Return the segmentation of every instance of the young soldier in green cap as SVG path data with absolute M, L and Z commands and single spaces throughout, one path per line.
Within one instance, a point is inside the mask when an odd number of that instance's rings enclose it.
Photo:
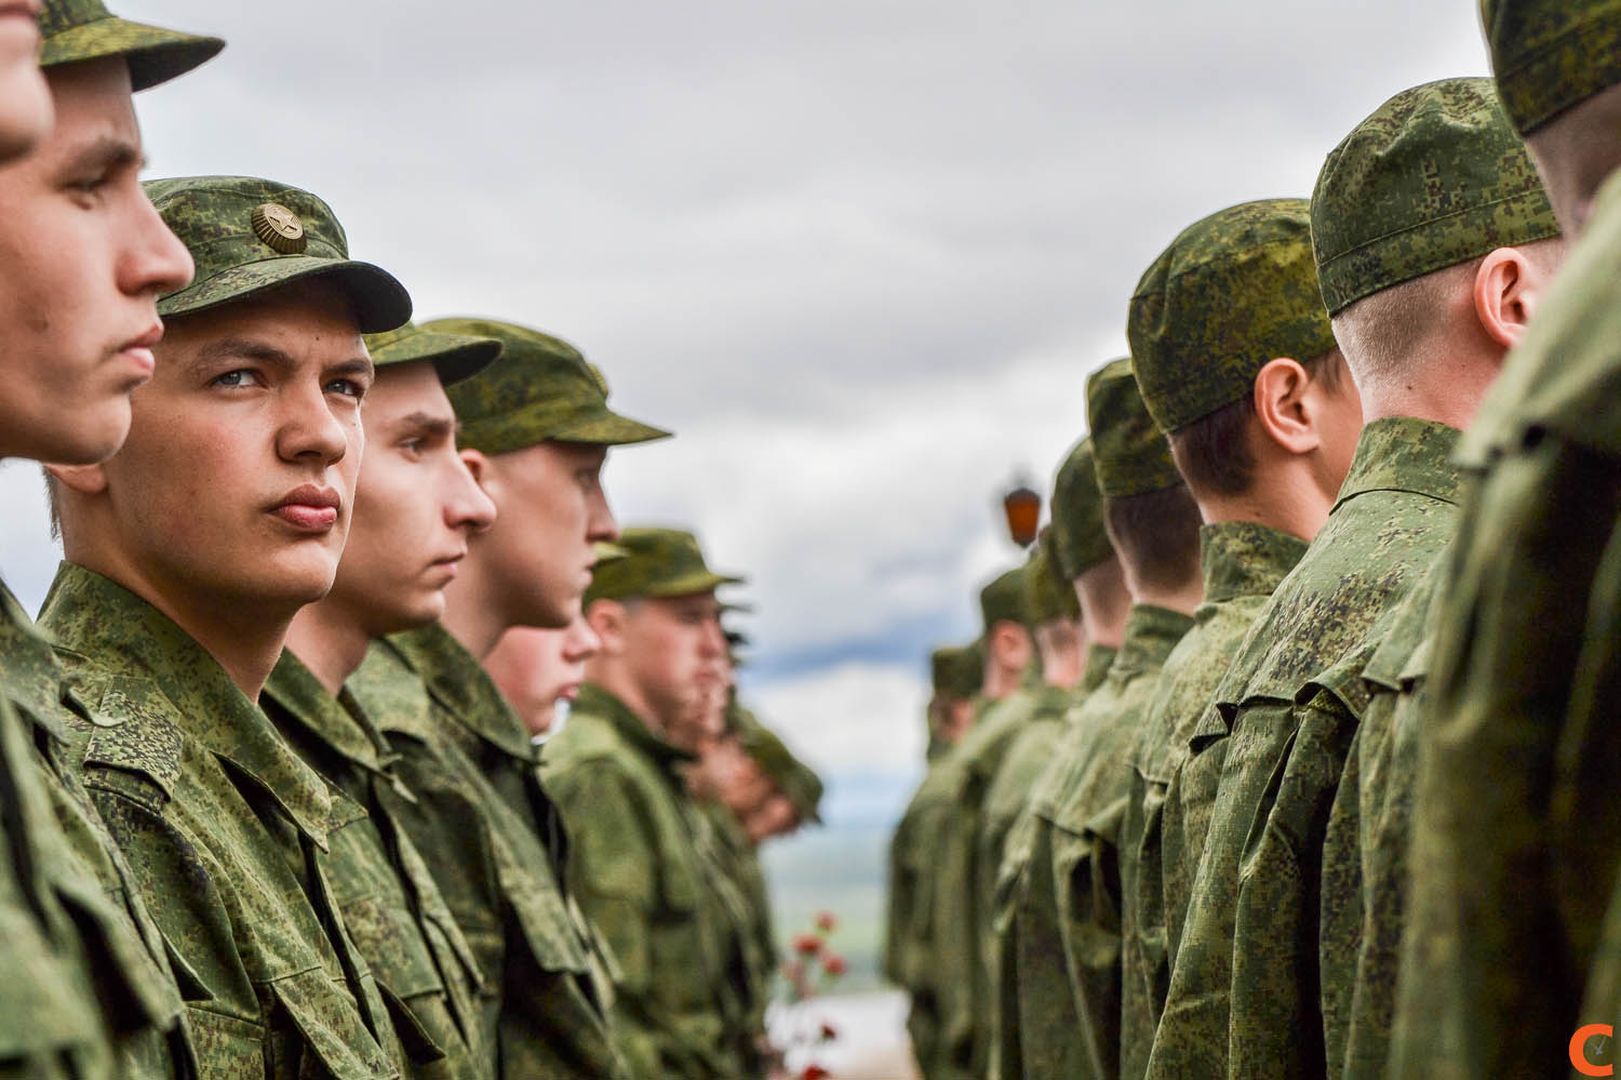
M 1079 1075 L 1086 1066 L 1080 1039 L 1069 1039 L 1051 1047 L 1040 1037 L 1026 1050 L 1023 1044 L 1023 1024 L 1052 1022 L 1068 1029 L 1077 1024 L 1060 942 L 1049 858 L 1034 859 L 1035 851 L 1050 852 L 1046 823 L 1032 812 L 1032 804 L 1052 799 L 1047 786 L 1057 780 L 1049 771 L 1066 725 L 1036 721 L 1017 736 L 986 799 L 992 821 L 1002 815 L 1004 804 L 1021 804 L 1006 836 L 995 891 L 994 943 L 990 951 L 995 981 L 992 1020 L 991 1076 Z M 1104 522 L 1104 500 L 1098 485 L 1091 439 L 1084 439 L 1069 451 L 1056 474 L 1052 500 L 1053 553 L 1077 598 L 1088 643 L 1087 664 L 1079 688 L 1065 701 L 1061 717 L 1085 702 L 1104 683 L 1124 635 L 1132 601 Z
M 741 1072 L 733 996 L 728 988 L 722 931 L 725 921 L 705 867 L 703 824 L 685 787 L 682 770 L 693 759 L 699 727 L 689 720 L 720 683 L 725 648 L 714 590 L 737 579 L 710 571 L 692 534 L 664 528 L 626 528 L 619 541 L 629 557 L 601 568 L 586 597 L 587 616 L 601 643 L 565 732 L 546 746 L 542 769 L 571 832 L 569 870 L 583 909 L 606 939 L 618 964 L 614 1018 L 634 1076 L 722 1077 Z
M 529 732 L 479 663 L 511 626 L 565 627 L 577 614 L 597 556 L 595 543 L 612 540 L 618 530 L 598 479 L 608 447 L 656 439 L 667 434 L 611 412 L 602 375 L 569 344 L 538 331 L 492 320 L 442 319 L 422 325 L 429 332 L 477 335 L 502 342 L 502 359 L 447 391 L 459 422 L 463 457 L 498 510 L 494 525 L 468 537 L 468 552 L 446 590 L 446 611 L 440 622 L 376 642 L 348 687 L 383 730 L 416 801 L 399 814 L 473 949 L 484 988 L 478 1025 L 486 1073 L 519 1076 L 614 1076 L 624 1069 L 606 1019 L 608 991 L 593 940 L 564 883 L 564 828 L 536 773 L 536 750 Z
M 1357 893 L 1323 876 L 1324 828 L 1365 698 L 1361 676 L 1380 638 L 1377 624 L 1418 583 L 1451 536 L 1460 478 L 1448 458 L 1558 261 L 1557 231 L 1539 182 L 1485 80 L 1448 80 L 1403 92 L 1378 109 L 1329 154 L 1312 199 L 1313 240 L 1322 293 L 1362 401 L 1366 425 L 1329 520 L 1258 617 L 1215 696 L 1219 715 L 1208 718 L 1228 731 L 1222 775 L 1150 1066 L 1150 1074 L 1318 1075 L 1326 1070 L 1324 999 L 1332 996 L 1319 977 L 1318 929 Z
M 489 526 L 495 511 L 456 453 L 454 414 L 442 388 L 482 370 L 501 353 L 499 341 L 432 333 L 409 327 L 366 339 L 378 374 L 361 410 L 368 443 L 356 485 L 349 535 L 332 589 L 323 599 L 300 610 L 288 631 L 287 646 L 260 695 L 260 705 L 299 756 L 353 802 L 356 813 L 333 823 L 328 835 L 332 897 L 396 1018 L 408 1058 L 400 1065 L 415 1076 L 468 1077 L 482 1074 L 475 1000 L 482 986 L 469 949 L 400 816 L 412 799 L 397 777 L 382 733 L 343 685 L 364 659 L 372 638 L 430 623 L 444 611 L 443 591 L 466 551 L 468 536 Z
M 1128 331 L 1142 398 L 1157 427 L 1168 436 L 1177 466 L 1200 510 L 1204 601 L 1194 614 L 1195 624 L 1167 659 L 1130 756 L 1130 785 L 1119 845 L 1123 909 L 1121 1075 L 1143 1076 L 1168 987 L 1171 926 L 1179 933 L 1220 767 L 1222 743 L 1199 739 L 1200 756 L 1184 782 L 1182 772 L 1211 698 L 1256 615 L 1325 521 L 1350 463 L 1361 424 L 1361 404 L 1334 340 L 1318 286 L 1306 200 L 1276 199 L 1241 204 L 1206 217 L 1182 232 L 1142 276 L 1130 305 Z
M 1526 1075 L 1563 1066 L 1565 1045 L 1581 1024 L 1617 1022 L 1617 910 L 1606 920 L 1618 872 L 1616 710 L 1621 548 L 1614 525 L 1621 513 L 1621 423 L 1617 419 L 1617 266 L 1621 245 L 1621 8 L 1611 0 L 1486 0 L 1481 7 L 1499 95 L 1548 188 L 1555 214 L 1576 243 L 1553 288 L 1461 445 L 1457 457 L 1477 479 L 1432 620 L 1429 701 L 1421 710 L 1400 709 L 1397 739 L 1416 710 L 1424 764 L 1412 817 L 1411 887 L 1391 1066 L 1396 1074 Z M 1588 1040 L 1579 1050 L 1597 1067 L 1614 1062 L 1613 1046 Z M 1596 964 L 1607 968 L 1585 1000 L 1582 985 Z
M 410 317 L 410 296 L 386 271 L 348 258 L 343 230 L 324 202 L 303 191 L 252 177 L 210 177 L 157 181 L 147 191 L 198 264 L 195 282 L 158 302 L 167 325 L 152 380 L 134 397 L 129 438 L 104 465 L 50 466 L 65 556 L 40 617 L 91 718 L 73 721 L 70 737 L 88 785 L 174 958 L 204 1074 L 393 1076 L 402 1052 L 386 1006 L 334 903 L 328 837 L 357 808 L 300 760 L 255 703 L 297 611 L 330 589 L 347 532 L 362 442 L 359 406 L 373 375 L 361 334 L 393 328 Z
M 151 346 L 162 332 L 155 307 L 158 293 L 185 285 L 192 273 L 191 257 L 161 221 L 139 185 L 140 140 L 130 93 L 194 67 L 218 52 L 222 42 L 119 20 L 98 7 L 50 3 L 36 24 L 31 13 L 2 19 L 7 43 L 30 45 L 5 78 L 6 157 L 33 144 L 34 153 L 0 171 L 0 455 L 76 463 L 95 463 L 117 450 L 130 430 L 130 393 L 151 376 Z M 0 815 L 7 847 L 0 864 L 0 956 L 9 972 L 0 1007 L 0 1072 L 33 1075 L 182 1076 L 195 1068 L 180 998 L 160 934 L 146 909 L 134 879 L 85 790 L 62 734 L 79 701 L 66 689 L 51 651 L 11 593 L 0 582 Z M 83 191 L 63 184 L 64 175 L 85 166 L 93 171 L 103 209 L 86 215 Z M 43 61 L 35 55 L 42 27 L 47 35 Z M 110 160 L 97 152 L 103 146 L 118 149 Z
M 1119 1071 L 1120 1019 L 1119 831 L 1129 777 L 1128 755 L 1167 656 L 1190 626 L 1201 597 L 1198 511 L 1173 463 L 1169 446 L 1145 408 L 1130 360 L 1118 360 L 1095 373 L 1088 384 L 1088 409 L 1095 450 L 1094 459 L 1110 537 L 1120 557 L 1132 603 L 1124 640 L 1103 687 L 1072 715 L 1057 760 L 1049 796 L 1033 808 L 1045 823 L 1059 934 L 1079 1026 L 1073 1034 L 1084 1042 L 1089 1075 L 1114 1076 Z

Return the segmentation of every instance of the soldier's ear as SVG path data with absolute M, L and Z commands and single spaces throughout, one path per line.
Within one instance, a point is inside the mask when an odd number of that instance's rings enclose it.
M 91 496 L 103 493 L 107 487 L 107 475 L 102 465 L 90 465 L 72 466 L 49 464 L 44 467 L 54 482 L 70 492 L 85 496 Z
M 1513 348 L 1518 343 L 1541 299 L 1543 290 L 1552 276 L 1554 259 L 1534 256 L 1530 248 L 1505 247 L 1494 250 L 1483 258 L 1475 276 L 1473 295 L 1474 312 L 1482 329 L 1493 342 L 1505 349 Z
M 600 599 L 591 602 L 585 611 L 585 619 L 590 629 L 600 641 L 599 656 L 618 656 L 624 652 L 624 628 L 626 612 L 623 604 L 613 600 Z
M 1300 455 L 1314 452 L 1321 444 L 1316 410 L 1319 403 L 1312 391 L 1314 379 L 1302 364 L 1292 358 L 1275 358 L 1267 363 L 1255 377 L 1253 389 L 1254 414 L 1261 434 L 1290 455 Z

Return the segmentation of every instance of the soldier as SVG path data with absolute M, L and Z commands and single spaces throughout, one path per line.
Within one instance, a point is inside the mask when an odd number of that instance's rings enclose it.
M 1095 449 L 1095 462 L 1110 538 L 1120 557 L 1132 603 L 1125 638 L 1104 685 L 1071 715 L 1058 759 L 1050 801 L 1036 805 L 1033 811 L 1047 823 L 1059 932 L 1090 1075 L 1118 1075 L 1121 1013 L 1119 834 L 1129 780 L 1128 755 L 1167 656 L 1190 627 L 1201 596 L 1198 510 L 1173 463 L 1169 446 L 1144 406 L 1130 360 L 1119 360 L 1096 372 L 1088 384 L 1088 408 Z
M 129 393 L 151 376 L 152 346 L 162 331 L 155 307 L 158 294 L 189 282 L 193 265 L 182 244 L 165 228 L 139 185 L 140 140 L 130 94 L 182 73 L 218 53 L 222 42 L 128 22 L 95 5 L 53 2 L 35 19 L 30 11 L 0 19 L 7 54 L 0 103 L 0 274 L 0 357 L 0 455 L 76 463 L 97 462 L 119 449 L 130 427 Z M 186 1076 L 197 1069 L 179 994 L 158 928 L 147 911 L 132 873 L 95 810 L 62 737 L 70 711 L 79 709 L 46 643 L 5 585 L 0 582 L 0 822 L 6 851 L 0 859 L 0 948 L 8 973 L 0 1011 L 0 1072 L 22 1075 Z M 89 171 L 103 210 L 87 215 L 84 189 L 61 182 L 68 168 Z M 43 59 L 37 57 L 41 26 L 47 35 Z
M 1036 624 L 1033 630 L 1043 685 L 1073 691 L 1078 687 L 1086 666 L 1086 642 L 1078 601 L 1071 583 L 1063 574 L 1056 553 L 1056 534 L 1050 526 L 1041 532 L 1037 554 L 1041 562 L 1041 571 L 1027 574 L 1026 587 Z
M 255 703 L 297 611 L 329 590 L 347 533 L 362 441 L 359 409 L 373 372 L 360 334 L 394 328 L 410 317 L 410 297 L 394 278 L 375 266 L 349 260 L 343 230 L 325 203 L 307 192 L 253 177 L 207 177 L 155 181 L 146 190 L 197 262 L 196 281 L 158 301 L 167 325 L 151 381 L 134 397 L 129 438 L 104 465 L 49 466 L 65 555 L 40 619 L 90 716 L 72 721 L 70 739 L 88 785 L 173 956 L 204 1073 L 291 1077 L 314 1074 L 390 1076 L 403 1056 L 389 1013 L 333 899 L 328 838 L 360 809 L 301 761 Z
M 1319 910 L 1354 901 L 1354 891 L 1320 877 L 1326 820 L 1364 701 L 1362 674 L 1379 639 L 1375 626 L 1412 589 L 1451 536 L 1460 477 L 1448 457 L 1558 261 L 1557 231 L 1541 188 L 1485 80 L 1460 79 L 1419 86 L 1384 103 L 1330 154 L 1317 182 L 1310 213 L 1321 290 L 1362 402 L 1366 425 L 1328 521 L 1254 623 L 1218 692 L 1207 730 L 1227 739 L 1220 783 L 1150 1066 L 1150 1074 L 1318 1075 L 1327 1070 L 1321 998 L 1331 993 L 1317 977 Z
M 1427 705 L 1417 720 L 1424 764 L 1412 815 L 1410 920 L 1402 946 L 1391 1068 L 1396 1075 L 1525 1075 L 1564 1067 L 1564 1048 L 1581 1024 L 1616 1022 L 1615 966 L 1618 919 L 1613 901 L 1617 872 L 1616 644 L 1621 488 L 1618 484 L 1616 303 L 1621 151 L 1620 13 L 1611 3 L 1490 0 L 1481 6 L 1500 97 L 1548 188 L 1556 217 L 1578 243 L 1459 450 L 1459 461 L 1479 478 L 1466 508 L 1434 623 Z M 1584 1039 L 1578 1049 L 1601 1069 L 1614 1060 L 1614 1051 Z M 1597 973 L 1585 1004 L 1582 982 Z
M 443 588 L 454 576 L 471 534 L 488 528 L 496 512 L 456 453 L 455 417 L 443 387 L 473 375 L 496 359 L 502 347 L 493 339 L 431 333 L 410 326 L 366 339 L 378 374 L 361 408 L 368 444 L 356 485 L 349 535 L 332 589 L 323 599 L 300 610 L 288 631 L 287 646 L 260 695 L 260 704 L 297 754 L 360 809 L 346 821 L 335 820 L 328 834 L 332 897 L 391 1009 L 396 1010 L 412 1076 L 468 1077 L 482 1074 L 477 1011 L 481 975 L 471 963 L 471 952 L 403 823 L 401 809 L 411 805 L 380 729 L 343 685 L 365 657 L 371 639 L 430 623 L 444 612 Z
M 502 636 L 495 649 L 485 658 L 484 666 L 535 742 L 542 742 L 563 729 L 569 709 L 583 684 L 586 664 L 601 646 L 581 613 L 563 629 L 512 627 Z
M 615 1076 L 624 1070 L 606 1015 L 610 990 L 596 945 L 566 886 L 564 825 L 538 778 L 532 737 L 479 663 L 511 626 L 565 627 L 576 616 L 597 555 L 593 543 L 612 540 L 617 528 L 598 479 L 608 448 L 664 437 L 666 433 L 610 411 L 605 380 L 571 345 L 537 331 L 493 320 L 443 319 L 423 324 L 423 330 L 494 338 L 504 345 L 501 360 L 447 390 L 459 422 L 462 456 L 497 507 L 494 525 L 468 537 L 468 554 L 445 589 L 446 611 L 440 622 L 376 642 L 348 685 L 363 708 L 375 718 L 399 759 L 396 767 L 417 800 L 399 813 L 473 950 L 484 987 L 477 1043 L 485 1048 L 484 1072 L 512 1076 Z
M 1320 294 L 1311 245 L 1309 205 L 1302 199 L 1276 199 L 1242 204 L 1206 217 L 1181 233 L 1144 274 L 1131 301 L 1128 328 L 1143 403 L 1169 440 L 1178 469 L 1200 510 L 1204 602 L 1194 614 L 1195 624 L 1167 659 L 1130 758 L 1130 787 L 1121 833 L 1122 929 L 1122 1076 L 1143 1076 L 1169 980 L 1170 927 L 1180 928 L 1220 765 L 1220 743 L 1182 778 L 1189 744 L 1251 621 L 1323 523 L 1347 471 L 1361 423 L 1360 401 L 1336 346 Z
M 720 666 L 725 650 L 715 589 L 738 580 L 709 570 L 693 535 L 675 529 L 627 528 L 619 540 L 629 557 L 601 568 L 586 597 L 586 615 L 603 648 L 591 663 L 567 730 L 546 746 L 542 770 L 572 832 L 569 867 L 581 904 L 617 958 L 615 1019 L 635 1077 L 722 1077 L 737 1074 L 742 1067 L 735 1039 L 739 1029 L 720 930 L 725 923 L 705 862 L 703 824 L 685 787 L 682 769 L 693 760 L 704 700 L 722 686 Z
M 995 943 L 991 950 L 996 987 L 990 1072 L 1001 1077 L 1080 1075 L 1085 1066 L 1085 1049 L 1077 1038 L 1048 1042 L 1044 1026 L 1032 1029 L 1044 1033 L 1026 1048 L 1023 1036 L 1027 1024 L 1054 1025 L 1054 1030 L 1071 1031 L 1077 1024 L 1067 971 L 1059 945 L 1056 898 L 1051 881 L 1050 847 L 1046 824 L 1033 813 L 1034 804 L 1050 802 L 1051 765 L 1065 725 L 1053 725 L 1037 720 L 1018 735 L 986 802 L 994 819 L 1002 802 L 1017 798 L 1022 804 L 1006 837 L 996 888 Z M 1078 689 L 1066 704 L 1066 711 L 1083 704 L 1103 684 L 1123 639 L 1131 602 L 1120 563 L 1108 538 L 1090 438 L 1073 446 L 1056 473 L 1052 502 L 1053 549 L 1061 571 L 1077 596 L 1088 643 L 1087 665 Z

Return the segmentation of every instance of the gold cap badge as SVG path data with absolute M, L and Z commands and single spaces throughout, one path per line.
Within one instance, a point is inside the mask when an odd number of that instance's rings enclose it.
M 282 255 L 302 254 L 306 249 L 307 239 L 301 220 L 294 212 L 278 203 L 268 202 L 258 206 L 252 211 L 251 220 L 255 234 L 263 243 Z

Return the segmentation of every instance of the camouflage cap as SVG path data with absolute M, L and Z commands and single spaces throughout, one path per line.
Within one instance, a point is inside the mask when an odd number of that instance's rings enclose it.
M 1312 231 L 1323 297 L 1331 316 L 1372 294 L 1483 255 L 1499 247 L 1521 245 L 1558 235 L 1559 231 L 1539 177 L 1521 140 L 1511 128 L 1490 79 L 1466 78 L 1430 83 L 1396 95 L 1360 124 L 1327 156 L 1312 199 Z
M 1021 566 L 1001 574 L 982 587 L 979 596 L 983 630 L 987 633 L 998 622 L 1013 622 L 1028 628 L 1033 627 L 1034 621 L 1025 584 L 1025 567 Z
M 502 321 L 474 318 L 443 318 L 424 324 L 432 330 L 492 337 L 504 343 L 503 358 L 478 377 L 459 385 L 450 396 L 461 423 L 461 445 L 489 454 L 507 453 L 548 441 L 557 441 L 607 445 L 628 445 L 667 437 L 671 433 L 618 415 L 607 407 L 608 387 L 602 373 L 571 344 L 546 333 Z
M 627 552 L 626 557 L 597 567 L 592 584 L 585 595 L 586 605 L 601 599 L 622 600 L 636 598 L 668 598 L 711 592 L 722 585 L 743 583 L 743 578 L 716 573 L 708 567 L 696 538 L 692 533 L 676 529 L 649 527 L 633 527 L 622 530 L 616 544 Z
M 1054 546 L 1054 532 L 1050 526 L 1042 534 L 1025 568 L 1024 582 L 1027 593 L 1027 601 L 1034 623 L 1039 625 L 1063 619 L 1078 619 L 1080 615 L 1077 596 L 1071 581 L 1063 576 L 1056 562 Z
M 1095 470 L 1092 442 L 1089 438 L 1082 440 L 1071 449 L 1060 466 L 1055 478 L 1051 503 L 1053 546 L 1057 564 L 1063 576 L 1072 580 L 1088 570 L 1112 557 L 1114 552 L 1104 524 L 1104 505 Z
M 239 176 L 209 176 L 153 180 L 144 186 L 165 222 L 191 252 L 197 272 L 189 286 L 159 298 L 158 311 L 164 317 L 177 317 L 252 298 L 293 282 L 320 279 L 330 280 L 351 299 L 361 333 L 376 333 L 396 329 L 410 320 L 412 304 L 406 288 L 388 272 L 370 263 L 349 260 L 346 233 L 328 205 L 316 196 L 294 187 L 259 178 Z
M 967 699 L 978 693 L 983 681 L 983 660 L 973 644 L 959 647 L 945 646 L 933 650 L 931 654 L 931 687 L 936 693 L 951 697 Z
M 802 820 L 820 824 L 819 808 L 824 789 L 817 774 L 793 754 L 782 740 L 751 712 L 743 710 L 739 717 L 738 738 L 743 748 L 784 796 L 792 803 Z
M 1173 461 L 1168 440 L 1149 415 L 1141 396 L 1130 357 L 1111 362 L 1090 376 L 1087 387 L 1088 409 L 1095 470 L 1100 491 L 1107 498 L 1118 498 L 1161 491 L 1182 484 L 1182 478 Z
M 1281 357 L 1304 361 L 1323 355 L 1336 345 L 1322 300 L 1312 248 L 1310 206 L 1304 199 L 1272 199 L 1241 204 L 1208 216 L 1182 232 L 1143 274 L 1129 307 L 1128 330 L 1135 373 L 1145 405 L 1162 432 L 1171 433 L 1251 394 L 1256 375 L 1269 361 Z
M 432 363 L 443 385 L 447 387 L 472 376 L 491 364 L 502 354 L 502 343 L 495 339 L 425 330 L 409 322 L 398 329 L 365 336 L 368 351 L 376 368 L 426 360 Z
M 1510 121 L 1522 135 L 1528 135 L 1567 110 L 1621 80 L 1621 0 L 1482 0 L 1481 13 L 1498 89 Z
M 133 91 L 141 91 L 180 76 L 211 59 L 224 48 L 224 41 L 215 37 L 195 35 L 134 22 L 112 15 L 100 0 L 45 0 L 38 20 L 43 40 L 39 66 L 46 69 L 64 64 L 119 57 L 127 59 Z

